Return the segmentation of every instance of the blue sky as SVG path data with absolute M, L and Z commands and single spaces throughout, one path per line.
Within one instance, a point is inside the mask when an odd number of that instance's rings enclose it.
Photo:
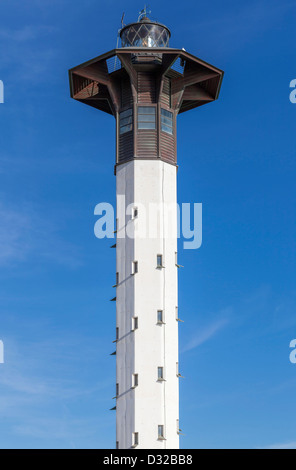
M 180 406 L 181 448 L 296 448 L 295 417 L 296 365 L 289 362 L 289 342 L 296 337 L 295 246 L 296 225 L 295 206 L 295 129 L 296 107 L 289 100 L 289 82 L 296 78 L 295 35 L 296 5 L 291 1 L 214 1 L 209 4 L 188 1 L 185 8 L 176 1 L 150 1 L 153 16 L 172 30 L 171 46 L 184 49 L 226 71 L 219 101 L 181 115 L 178 121 L 178 201 L 203 203 L 203 244 L 199 250 L 179 250 L 179 262 L 186 267 L 179 271 L 179 313 L 184 322 L 180 326 L 180 372 L 186 377 L 180 381 Z M 86 0 L 82 2 L 63 0 L 1 0 L 0 77 L 5 87 L 5 103 L 0 105 L 1 142 L 0 153 L 0 337 L 5 347 L 5 363 L 0 365 L 0 448 L 113 448 L 115 443 L 115 413 L 110 411 L 115 390 L 115 361 L 113 356 L 115 329 L 115 305 L 108 300 L 114 296 L 115 250 L 109 250 L 110 240 L 97 240 L 94 235 L 94 207 L 101 201 L 115 203 L 115 179 L 113 172 L 115 147 L 113 118 L 69 99 L 68 69 L 115 47 L 122 11 L 126 13 L 126 22 L 134 21 L 143 5 L 133 0 Z

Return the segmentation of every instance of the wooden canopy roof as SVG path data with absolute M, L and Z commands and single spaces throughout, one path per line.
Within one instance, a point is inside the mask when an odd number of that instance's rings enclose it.
M 215 100 L 218 98 L 223 76 L 223 71 L 207 63 L 184 50 L 169 48 L 151 48 L 127 47 L 112 50 L 73 68 L 69 70 L 70 86 L 71 97 L 77 100 L 115 116 L 120 109 L 120 82 L 128 76 L 131 82 L 132 89 L 136 94 L 137 70 L 141 69 L 154 70 L 160 83 L 164 76 L 171 78 L 171 87 L 172 107 L 176 112 L 181 113 Z

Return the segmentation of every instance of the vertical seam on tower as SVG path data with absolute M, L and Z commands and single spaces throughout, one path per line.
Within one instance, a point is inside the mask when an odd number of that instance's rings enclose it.
M 136 290 L 135 287 L 136 281 L 136 277 L 133 277 L 132 281 L 133 285 L 133 300 L 132 311 L 130 312 L 129 323 L 131 323 L 132 319 L 136 314 L 136 298 L 135 294 Z M 135 390 L 132 391 L 133 401 L 133 426 L 134 432 L 139 432 L 136 429 L 136 395 Z M 133 354 L 132 373 L 136 372 L 135 371 L 136 355 L 136 338 L 134 333 L 132 337 L 133 341 Z M 132 202 L 134 207 L 135 201 L 135 179 L 136 175 L 135 162 L 133 162 L 132 166 L 133 188 Z M 133 246 L 132 253 L 133 260 L 136 258 L 136 241 L 134 232 L 133 230 L 133 235 L 132 242 Z M 133 229 L 134 231 L 134 224 Z
M 164 162 L 161 162 L 162 168 L 162 204 L 163 226 L 163 257 L 166 264 L 165 253 L 165 228 L 164 205 Z M 165 435 L 167 435 L 166 422 L 166 382 L 163 382 L 164 390 L 164 425 Z M 166 357 L 165 344 L 166 346 L 165 339 L 165 332 L 166 324 L 163 325 L 164 329 L 163 339 L 164 341 L 163 348 L 164 362 L 163 366 L 164 366 L 165 375 L 167 376 L 166 363 L 165 359 Z M 163 309 L 165 313 L 166 316 L 167 314 L 165 306 L 165 269 L 162 269 L 163 275 Z M 166 442 L 164 439 L 164 447 L 166 450 Z

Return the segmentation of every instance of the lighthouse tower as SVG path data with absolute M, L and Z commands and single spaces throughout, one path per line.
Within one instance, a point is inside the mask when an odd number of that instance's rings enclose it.
M 136 22 L 123 26 L 120 32 L 121 46 L 69 70 L 71 95 L 74 99 L 113 115 L 116 120 L 116 159 L 115 166 L 117 201 L 116 258 L 116 407 L 116 447 L 120 449 L 136 448 L 157 449 L 177 449 L 179 445 L 179 385 L 180 375 L 178 365 L 178 286 L 176 184 L 177 169 L 176 146 L 176 119 L 179 114 L 217 99 L 223 75 L 222 71 L 185 51 L 169 47 L 170 30 L 162 24 L 150 20 L 144 11 Z M 192 145 L 197 142 L 192 135 Z M 99 130 L 100 138 L 105 137 Z

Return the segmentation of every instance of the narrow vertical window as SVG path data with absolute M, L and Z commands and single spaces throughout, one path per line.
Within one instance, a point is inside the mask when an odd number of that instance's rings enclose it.
M 116 383 L 116 397 L 120 396 L 119 395 L 119 383 Z
M 161 111 L 161 130 L 164 132 L 171 134 L 173 134 L 173 113 L 162 108 Z
M 119 131 L 120 135 L 121 135 L 132 130 L 132 108 L 128 109 L 119 113 Z
M 162 255 L 158 254 L 157 257 L 157 268 L 162 268 L 163 266 L 163 264 Z
M 163 322 L 163 312 L 162 310 L 158 310 L 157 313 L 157 322 L 158 324 L 162 324 Z
M 162 380 L 164 379 L 163 372 L 163 367 L 158 367 L 157 370 L 157 378 L 158 380 Z
M 164 439 L 164 426 L 162 425 L 158 425 L 158 439 Z
M 132 274 L 134 274 L 138 273 L 138 261 L 134 261 L 132 264 Z
M 138 129 L 156 129 L 156 109 L 155 107 L 147 106 L 138 106 Z
M 133 317 L 132 320 L 132 329 L 133 331 L 137 329 L 138 329 L 138 317 Z
M 119 337 L 119 327 L 116 327 L 116 341 L 118 341 Z
M 133 374 L 132 387 L 134 388 L 138 386 L 138 374 Z
M 139 437 L 138 432 L 134 432 L 133 435 L 133 440 L 132 438 L 133 445 L 132 443 L 133 447 L 136 447 L 139 443 Z
M 119 283 L 119 274 L 117 271 L 116 276 L 116 287 Z
M 119 441 L 116 441 L 116 449 L 119 449 Z

